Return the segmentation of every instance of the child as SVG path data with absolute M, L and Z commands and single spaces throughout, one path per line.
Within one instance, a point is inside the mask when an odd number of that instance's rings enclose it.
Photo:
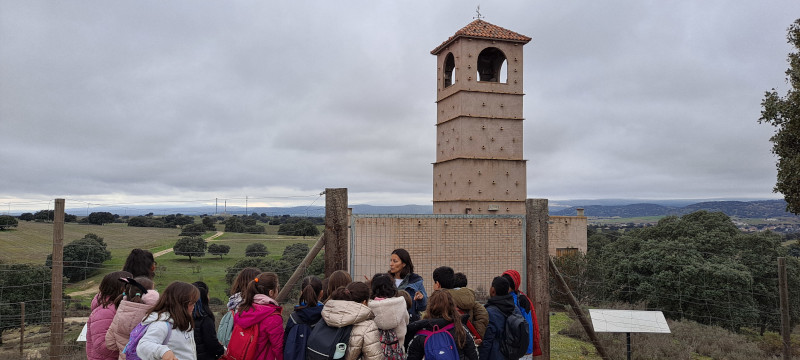
M 194 336 L 198 360 L 216 360 L 223 354 L 225 350 L 216 337 L 215 320 L 214 315 L 209 306 L 208 285 L 201 281 L 196 281 L 193 285 L 199 289 L 200 296 L 195 306 L 192 314 L 194 322 Z
M 326 298 L 325 303 L 329 299 L 334 291 L 340 287 L 345 287 L 352 283 L 352 279 L 350 274 L 345 271 L 341 270 L 335 270 L 328 278 L 329 280 L 326 288 L 325 289 L 325 294 Z
M 124 286 L 124 292 L 116 299 L 115 304 L 117 311 L 109 328 L 105 336 L 106 349 L 119 352 L 119 360 L 125 360 L 125 356 L 122 352 L 129 340 L 130 333 L 140 322 L 151 307 L 158 301 L 159 293 L 155 290 L 153 281 L 149 277 L 143 276 L 134 278 L 128 277 L 119 278 L 119 282 Z
M 521 276 L 516 270 L 511 269 L 504 272 L 502 276 L 508 281 L 511 287 L 511 294 L 514 300 L 515 305 L 519 308 L 529 325 L 529 346 L 526 353 L 527 355 L 538 356 L 542 354 L 541 349 L 539 344 L 540 340 L 540 336 L 538 322 L 532 301 L 520 290 Z
M 480 360 L 506 360 L 500 351 L 500 347 L 505 328 L 506 319 L 510 314 L 514 312 L 515 306 L 513 298 L 509 292 L 510 286 L 508 281 L 503 276 L 498 276 L 493 279 L 489 294 L 490 296 L 487 302 L 486 309 L 489 315 L 489 323 L 481 344 L 478 349 Z
M 235 279 L 230 290 L 230 296 L 227 305 L 228 311 L 221 320 L 217 332 L 217 338 L 224 346 L 228 345 L 230 340 L 233 326 L 233 314 L 242 301 L 242 293 L 246 288 L 249 283 L 261 273 L 261 270 L 253 267 L 249 267 L 240 270 Z
M 455 274 L 454 272 L 454 281 L 453 285 L 455 289 L 464 288 L 468 286 L 468 282 L 467 278 L 465 274 L 460 272 L 456 272 Z
M 352 325 L 351 333 L 343 360 L 355 360 L 362 357 L 367 360 L 383 360 L 383 355 L 380 343 L 380 337 L 378 328 L 373 320 L 374 315 L 367 305 L 370 293 L 369 286 L 361 282 L 349 283 L 346 288 L 342 287 L 337 288 L 325 304 L 322 311 L 322 318 L 328 326 L 339 328 Z
M 119 295 L 123 293 L 123 284 L 118 281 L 119 277 L 128 277 L 132 275 L 129 272 L 120 271 L 110 273 L 104 277 L 99 286 L 99 292 L 92 303 L 91 312 L 87 322 L 86 347 L 87 359 L 92 360 L 113 360 L 118 358 L 119 354 L 117 350 L 109 350 L 105 345 L 105 336 L 116 314 L 117 308 L 114 302 Z
M 137 353 L 142 359 L 153 360 L 159 359 L 164 360 L 196 360 L 196 348 L 193 333 L 193 322 L 192 313 L 200 295 L 199 289 L 189 283 L 174 281 L 168 286 L 142 322 L 147 327 L 136 348 Z
M 408 360 L 421 360 L 425 355 L 425 343 L 428 335 L 421 333 L 421 330 L 433 331 L 435 327 L 442 329 L 448 326 L 453 325 L 447 331 L 451 334 L 455 342 L 459 359 L 478 360 L 479 356 L 473 339 L 470 333 L 465 329 L 452 297 L 448 292 L 439 290 L 433 292 L 428 301 L 428 306 L 424 318 L 409 325 L 407 334 L 411 334 L 412 338 L 408 346 Z
M 488 314 L 484 306 L 478 303 L 475 298 L 475 294 L 473 290 L 465 287 L 455 288 L 455 273 L 451 267 L 443 266 L 435 269 L 433 273 L 434 287 L 435 290 L 443 289 L 451 295 L 460 314 L 468 314 L 468 327 L 476 343 L 479 345 L 484 334 L 489 321 Z
M 282 309 L 274 299 L 279 291 L 279 283 L 278 276 L 270 271 L 260 274 L 249 283 L 242 294 L 243 299 L 234 316 L 234 324 L 246 329 L 252 326 L 258 326 L 258 337 L 255 350 L 256 360 L 283 360 L 283 340 L 284 332 L 283 328 Z
M 299 360 L 305 360 L 306 342 L 313 326 L 321 319 L 321 312 L 324 306 L 319 300 L 322 295 L 322 281 L 315 276 L 310 276 L 303 279 L 301 285 L 302 291 L 300 295 L 299 304 L 295 306 L 294 311 L 289 317 L 287 321 L 284 333 L 284 360 L 296 359 Z
M 394 343 L 400 344 L 397 349 L 403 352 L 403 345 L 409 320 L 408 309 L 405 299 L 398 295 L 398 289 L 395 287 L 393 279 L 386 273 L 379 273 L 374 275 L 371 281 L 371 295 L 367 305 L 371 309 L 375 316 L 374 320 L 381 333 L 382 338 L 381 342 L 385 352 L 385 346 Z M 395 340 L 385 339 L 393 336 Z

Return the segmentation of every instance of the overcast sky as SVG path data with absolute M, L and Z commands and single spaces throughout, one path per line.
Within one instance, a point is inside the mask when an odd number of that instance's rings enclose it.
M 73 203 L 111 204 L 248 198 L 271 205 L 314 203 L 324 188 L 347 187 L 351 204 L 432 204 L 432 164 L 435 160 L 436 58 L 429 52 L 474 19 L 477 2 L 451 1 L 249 1 L 0 1 L 0 212 L 59 197 Z M 534 38 L 525 47 L 524 141 L 529 198 L 567 199 L 782 198 L 772 193 L 776 172 L 769 139 L 774 129 L 757 121 L 764 92 L 772 88 L 786 93 L 786 29 L 800 14 L 800 1 L 481 1 L 483 20 Z

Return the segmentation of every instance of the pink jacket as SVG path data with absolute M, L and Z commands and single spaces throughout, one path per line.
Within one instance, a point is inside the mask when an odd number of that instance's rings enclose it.
M 118 351 L 113 351 L 106 348 L 105 343 L 105 335 L 113 320 L 116 313 L 116 308 L 113 303 L 103 307 L 99 306 L 98 297 L 94 297 L 91 307 L 92 311 L 87 323 L 86 346 L 87 359 L 92 360 L 114 360 L 118 358 Z
M 256 346 L 256 360 L 283 360 L 283 339 L 284 335 L 283 320 L 281 315 L 282 309 L 274 300 L 267 296 L 262 294 L 255 295 L 253 307 L 245 311 L 239 311 L 234 316 L 234 324 L 245 328 L 258 324 L 259 335 Z
M 109 328 L 105 335 L 105 345 L 107 349 L 119 352 L 118 359 L 125 360 L 125 356 L 122 351 L 128 342 L 130 334 L 134 327 L 140 323 L 147 313 L 150 308 L 154 305 L 158 298 L 158 293 L 153 290 L 149 290 L 147 296 L 152 292 L 156 295 L 153 298 L 144 298 L 145 303 L 139 303 L 123 300 L 120 304 Z

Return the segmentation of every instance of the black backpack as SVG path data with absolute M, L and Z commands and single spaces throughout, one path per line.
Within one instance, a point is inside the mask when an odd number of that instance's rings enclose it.
M 500 350 L 505 359 L 514 360 L 522 358 L 527 353 L 529 342 L 529 328 L 528 323 L 519 309 L 515 305 L 514 310 L 506 319 L 503 336 L 500 343 Z
M 339 328 L 329 326 L 322 318 L 314 326 L 307 340 L 306 355 L 305 360 L 329 360 L 342 358 L 345 355 L 340 350 L 341 356 L 335 357 L 337 348 L 337 344 L 344 344 L 346 349 L 352 329 L 352 325 Z

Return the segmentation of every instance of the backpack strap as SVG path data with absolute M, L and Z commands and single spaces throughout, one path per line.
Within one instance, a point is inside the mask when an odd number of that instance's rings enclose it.
M 434 325 L 432 330 L 430 330 L 424 329 L 417 332 L 417 334 L 421 334 L 426 336 L 425 343 L 424 341 L 423 346 L 425 346 L 430 336 L 436 333 L 449 331 L 449 330 L 454 328 L 454 323 L 451 323 L 441 328 L 438 327 L 438 325 Z
M 162 344 L 163 345 L 167 345 L 170 339 L 172 330 L 172 327 L 169 321 L 164 321 L 167 325 L 167 334 L 166 338 Z
M 301 323 L 299 323 L 295 320 L 293 316 L 294 314 L 295 313 L 291 313 L 289 318 L 295 325 L 299 325 Z

